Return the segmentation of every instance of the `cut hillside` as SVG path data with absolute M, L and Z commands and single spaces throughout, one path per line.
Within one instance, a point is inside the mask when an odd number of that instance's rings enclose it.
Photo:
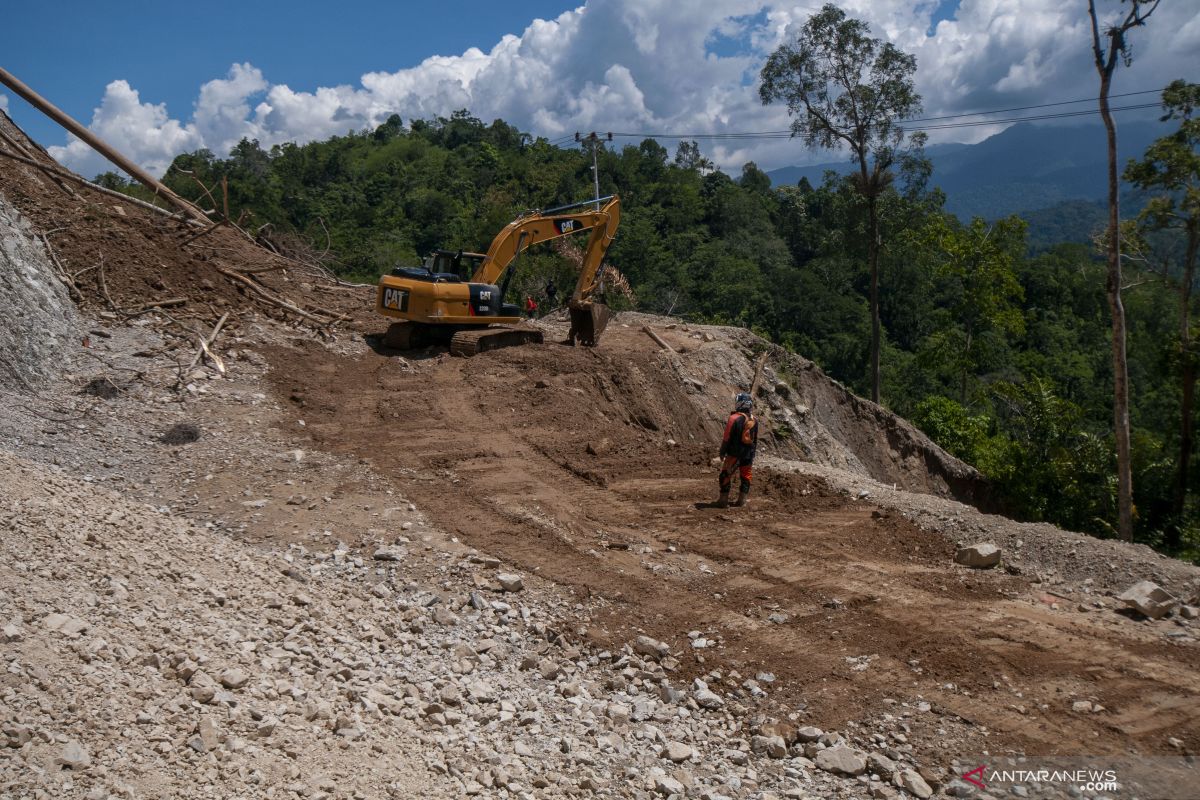
M 34 287 L 13 297 L 33 314 L 58 307 L 69 326 L 33 390 L 19 380 L 0 386 L 0 643 L 7 664 L 0 683 L 0 797 L 565 797 L 892 798 L 971 790 L 953 776 L 975 766 L 974 753 L 1156 756 L 1177 786 L 1196 785 L 1184 756 L 1200 751 L 1200 642 L 1195 621 L 1178 612 L 1153 621 L 1127 611 L 1115 595 L 1136 579 L 1152 579 L 1183 600 L 1200 591 L 1200 571 L 1140 548 L 982 514 L 957 500 L 986 505 L 986 485 L 906 422 L 831 381 L 813 364 L 742 331 L 637 314 L 618 314 L 596 348 L 567 348 L 562 317 L 543 319 L 547 342 L 459 359 L 436 347 L 402 354 L 379 349 L 371 288 L 354 288 L 267 251 L 227 225 L 203 230 L 82 186 L 66 191 L 37 167 L 0 157 L 0 193 L 24 221 L 11 225 Z M 765 430 L 749 508 L 715 509 L 717 441 L 734 393 L 749 386 L 761 352 L 767 352 L 758 398 Z M 989 541 L 1003 545 L 1002 568 L 978 571 L 953 563 L 958 545 Z M 30 342 L 28 316 L 0 315 L 0 340 Z M 77 290 L 78 324 L 62 301 L 56 259 Z
M 32 233 L 30 223 L 0 194 L 0 305 L 6 310 L 7 322 L 0 326 L 0 389 L 32 388 L 53 374 L 55 364 L 67 349 L 77 346 L 80 322 L 75 306 L 42 243 Z
M 759 354 L 768 351 L 756 400 L 766 423 L 765 450 L 776 455 L 840 469 L 908 490 L 953 497 L 968 504 L 987 505 L 988 484 L 975 469 L 945 452 L 912 424 L 879 405 L 859 397 L 824 374 L 815 363 L 764 340 L 745 329 L 683 324 L 647 315 L 623 314 L 619 324 L 631 326 L 652 325 L 679 354 L 679 360 L 662 355 L 662 371 L 681 371 L 692 400 L 699 402 L 693 411 L 700 418 L 722 420 L 728 412 L 733 394 L 751 387 Z

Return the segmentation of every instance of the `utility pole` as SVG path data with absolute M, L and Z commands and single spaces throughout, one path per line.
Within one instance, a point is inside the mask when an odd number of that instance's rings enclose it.
M 592 170 L 593 172 L 595 196 L 596 200 L 595 205 L 597 212 L 600 208 L 600 195 L 598 174 L 597 155 L 598 147 L 601 140 L 600 136 L 597 132 L 592 132 L 586 135 L 576 132 L 575 135 L 575 141 L 580 143 L 586 142 L 591 144 L 593 160 Z M 613 141 L 613 133 L 607 132 L 605 141 Z

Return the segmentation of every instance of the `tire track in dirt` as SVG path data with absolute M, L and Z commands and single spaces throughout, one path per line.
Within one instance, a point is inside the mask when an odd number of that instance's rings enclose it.
M 271 353 L 278 392 L 291 400 L 318 447 L 369 460 L 443 529 L 475 547 L 594 599 L 588 636 L 603 646 L 619 646 L 641 630 L 675 645 L 687 674 L 702 674 L 716 667 L 749 677 L 766 670 L 779 676 L 777 701 L 805 704 L 818 724 L 838 726 L 888 711 L 887 699 L 924 700 L 975 725 L 981 745 L 1044 753 L 1163 752 L 1167 735 L 1200 745 L 1200 723 L 1182 712 L 1200 696 L 1200 682 L 1190 664 L 1196 648 L 1166 647 L 1111 614 L 1061 614 L 1033 602 L 1027 580 L 998 573 L 974 573 L 952 566 L 953 546 L 942 536 L 839 495 L 812 477 L 761 473 L 750 508 L 722 511 L 693 507 L 715 493 L 715 472 L 708 462 L 720 422 L 707 419 L 634 337 L 625 336 L 625 350 L 586 351 L 546 345 L 499 351 L 468 360 L 432 358 L 408 367 L 382 356 L 339 357 L 314 344 Z M 692 629 L 719 640 L 722 647 L 691 657 L 685 633 Z M 1090 716 L 1070 712 L 1071 700 L 1095 697 L 1109 712 Z M 934 750 L 938 735 L 931 730 L 916 734 L 917 744 Z

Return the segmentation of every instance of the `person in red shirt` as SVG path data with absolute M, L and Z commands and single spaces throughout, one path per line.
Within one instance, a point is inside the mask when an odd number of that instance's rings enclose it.
M 525 309 L 527 317 L 531 319 L 536 316 L 538 306 L 536 302 L 532 297 L 527 295 L 525 303 Z
M 752 478 L 752 466 L 756 453 L 758 423 L 752 412 L 753 401 L 749 393 L 739 393 L 735 399 L 735 409 L 728 418 L 719 454 L 723 460 L 719 475 L 720 496 L 716 504 L 717 508 L 727 508 L 734 474 L 740 473 L 740 484 L 738 497 L 734 505 L 740 507 L 746 505 Z

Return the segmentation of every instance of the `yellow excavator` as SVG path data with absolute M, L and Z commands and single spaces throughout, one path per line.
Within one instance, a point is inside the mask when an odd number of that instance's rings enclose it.
M 412 349 L 448 339 L 453 355 L 468 356 L 496 348 L 543 341 L 542 330 L 522 324 L 520 306 L 505 302 L 506 292 L 515 273 L 521 253 L 533 245 L 590 229 L 578 280 L 568 303 L 571 321 L 570 344 L 594 345 L 608 322 L 609 310 L 599 297 L 601 263 L 616 233 L 620 217 L 620 198 L 611 196 L 520 215 L 496 236 L 485 254 L 436 249 L 420 267 L 397 267 L 379 280 L 376 307 L 381 314 L 402 321 L 391 324 L 382 344 L 393 349 Z

